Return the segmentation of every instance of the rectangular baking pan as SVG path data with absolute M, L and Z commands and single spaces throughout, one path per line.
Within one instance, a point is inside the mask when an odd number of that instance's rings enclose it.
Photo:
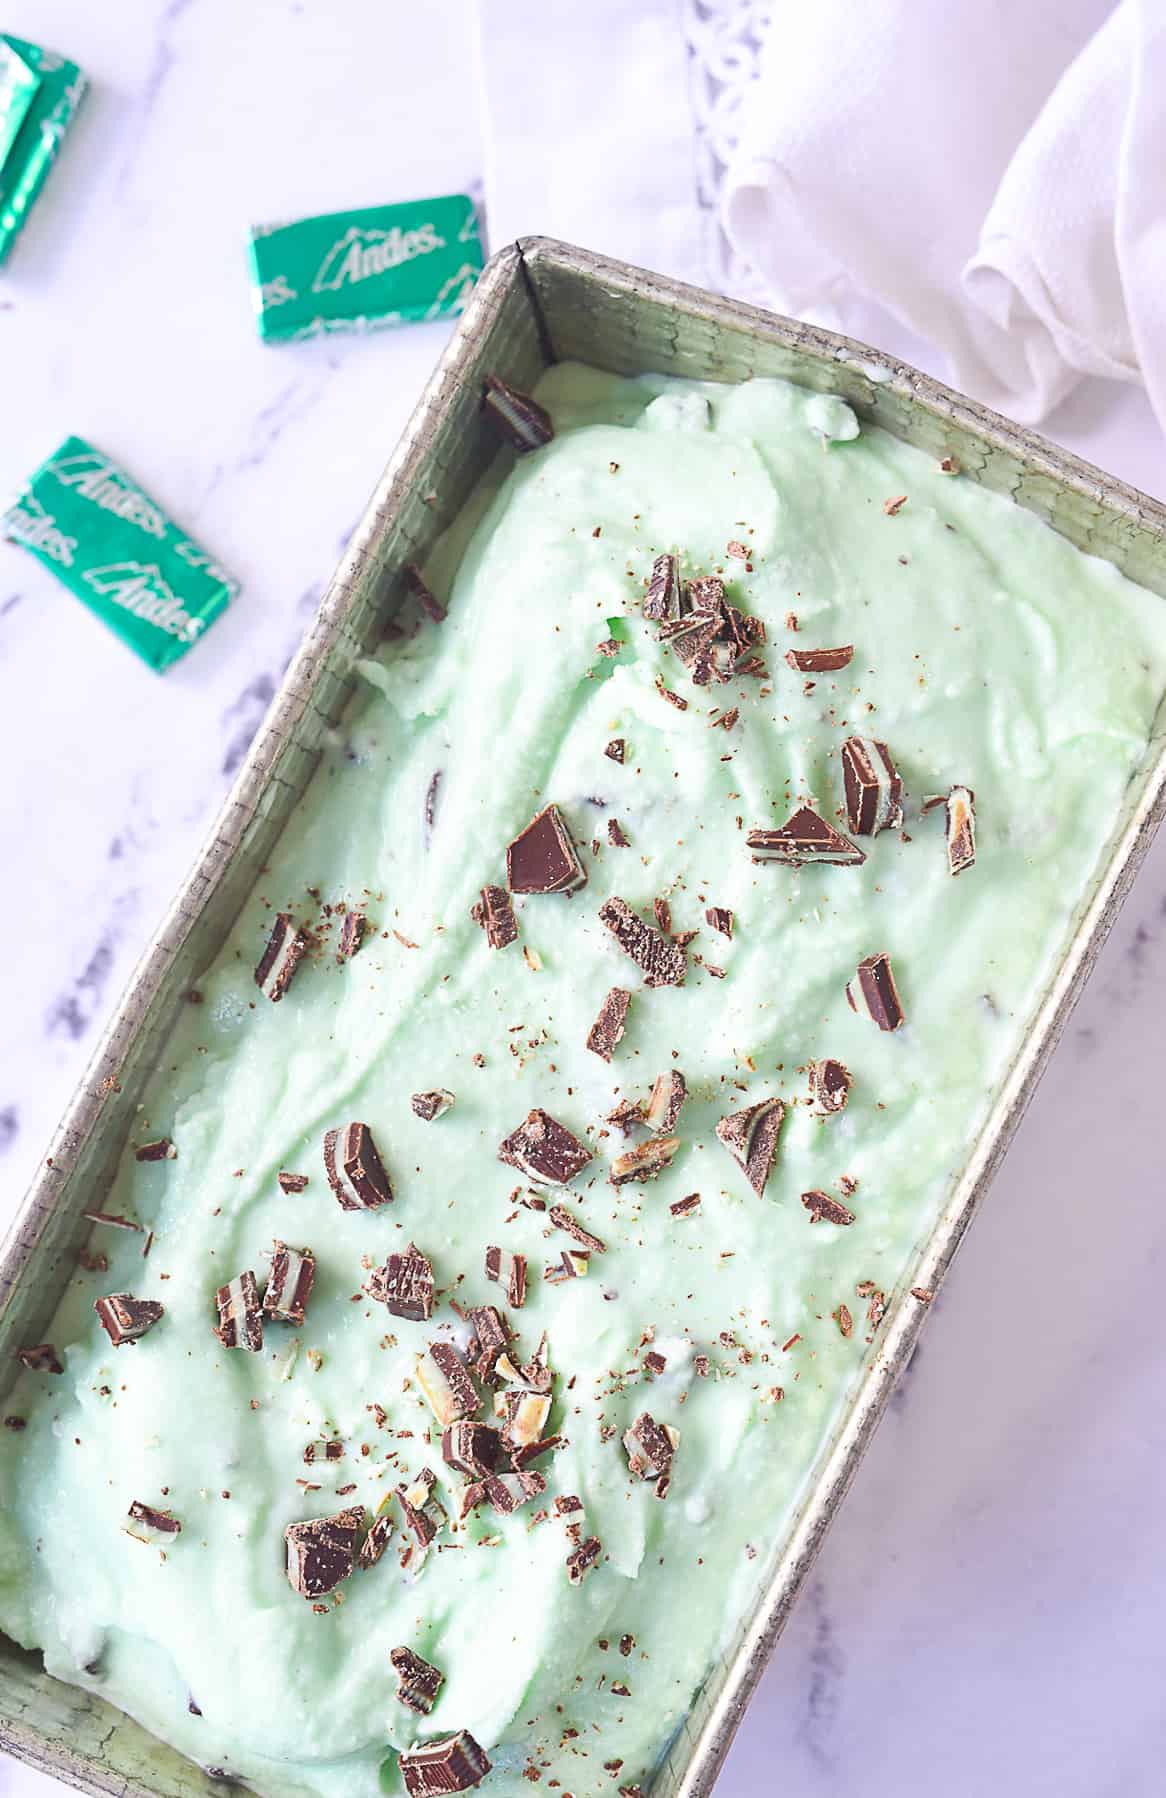
M 967 477 L 1036 513 L 1064 536 L 1159 594 L 1166 594 L 1166 507 L 890 358 L 849 340 L 542 238 L 500 250 L 490 262 L 359 525 L 198 860 L 130 981 L 0 1254 L 0 1404 L 18 1344 L 42 1339 L 87 1231 L 83 1219 L 112 1175 L 145 1080 L 185 993 L 217 952 L 315 767 L 323 733 L 338 722 L 353 687 L 352 664 L 380 639 L 402 597 L 402 565 L 419 560 L 457 512 L 497 446 L 478 404 L 486 370 L 528 388 L 548 363 L 572 357 L 621 374 L 656 371 L 730 382 L 773 374 L 844 397 L 861 417 L 937 457 L 954 454 Z M 823 1536 L 915 1343 L 926 1311 L 908 1289 L 936 1289 L 998 1166 L 1166 807 L 1166 738 L 1161 710 L 1147 763 L 1131 784 L 1098 877 L 1079 903 L 1072 940 L 944 1211 L 893 1295 L 875 1352 L 808 1481 L 799 1509 L 759 1580 L 756 1604 L 709 1676 L 650 1784 L 651 1798 L 705 1798 Z M 38 1661 L 0 1636 L 0 1746 L 84 1789 L 136 1798 L 222 1792 L 222 1786 L 98 1697 L 47 1677 Z

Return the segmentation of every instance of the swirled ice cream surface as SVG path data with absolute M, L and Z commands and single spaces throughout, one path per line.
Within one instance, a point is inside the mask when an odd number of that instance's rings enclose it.
M 1152 597 L 1009 504 L 831 404 L 775 379 L 726 387 L 610 376 L 566 364 L 540 383 L 555 439 L 520 459 L 505 449 L 425 575 L 447 607 L 370 656 L 349 714 L 155 1074 L 113 1190 L 93 1202 L 142 1229 L 95 1224 L 88 1253 L 49 1331 L 64 1372 L 23 1372 L 0 1441 L 0 1623 L 58 1676 L 103 1694 L 188 1755 L 270 1794 L 360 1798 L 401 1791 L 400 1749 L 467 1729 L 493 1762 L 482 1792 L 604 1794 L 643 1786 L 751 1602 L 820 1452 L 878 1341 L 879 1318 L 952 1190 L 1097 874 L 1166 688 L 1166 610 Z M 415 1363 L 430 1341 L 467 1342 L 463 1312 L 490 1303 L 502 1309 L 528 1362 L 544 1331 L 555 1382 L 542 1494 L 508 1516 L 485 1504 L 458 1521 L 465 1475 L 447 1465 Z M 381 1502 L 429 1467 L 449 1522 L 405 1568 L 401 1510 L 387 1552 L 314 1607 L 285 1576 L 286 1526 Z M 863 838 L 860 866 L 754 864 L 744 839 L 806 804 L 847 832 L 840 749 L 853 734 L 886 742 L 903 782 L 903 826 Z M 720 574 L 732 604 L 765 623 L 764 670 L 699 687 L 641 609 L 655 557 L 678 549 L 685 579 Z M 484 885 L 505 885 L 507 843 L 553 802 L 580 851 L 586 886 L 513 898 L 518 940 L 496 949 L 470 913 Z M 540 1189 L 604 1242 L 578 1278 L 543 1277 L 573 1245 L 497 1148 L 538 1107 L 560 1122 L 594 1157 L 565 1189 Z M 317 1273 L 302 1327 L 268 1321 L 260 1352 L 226 1349 L 214 1334 L 216 1288 L 253 1269 L 262 1291 L 274 1239 L 313 1251 Z M 675 1157 L 655 1179 L 612 1185 L 612 1161 L 648 1136 L 604 1121 L 673 1070 L 687 1081 Z M 358 1119 L 370 1128 L 396 1196 L 373 1210 L 341 1208 L 324 1173 L 322 1138 Z M 651 987 L 597 915 L 610 896 L 689 941 L 685 983 Z M 773 1096 L 787 1109 L 762 1196 L 715 1133 L 719 1119 Z M 430 1322 L 395 1317 L 368 1293 L 372 1272 L 412 1241 L 432 1262 L 438 1293 Z M 315 935 L 279 1004 L 257 989 L 253 973 L 279 911 Z M 859 961 L 889 955 L 906 1020 L 891 1033 L 846 1001 Z M 676 1433 L 670 1490 L 633 1475 L 622 1436 L 643 1412 Z M 958 785 L 975 792 L 976 862 L 950 875 L 943 809 L 922 804 Z M 141 1340 L 115 1348 L 92 1310 L 95 1297 L 127 1292 L 165 1307 Z M 390 1654 L 408 1646 L 445 1676 L 431 1715 L 402 1705 Z M 807 1104 L 807 1065 L 836 1057 L 853 1076 L 845 1110 L 821 1117 Z M 558 1495 L 578 1495 L 600 1559 L 573 1585 Z M 607 1062 L 585 1042 L 611 987 L 631 992 L 624 1035 Z M 489 1245 L 529 1258 L 523 1308 L 484 1273 Z M 806 675 L 785 652 L 853 644 L 845 669 Z M 127 1518 L 135 1501 L 181 1521 L 162 1543 Z M 359 953 L 336 959 L 344 910 L 369 920 Z M 414 1114 L 410 1095 L 446 1089 L 455 1103 L 431 1122 Z M 855 1222 L 814 1221 L 807 1191 L 844 1203 Z M 134 1146 L 170 1137 L 175 1157 L 139 1163 Z M 711 907 L 733 912 L 731 938 L 706 921 Z M 280 1170 L 308 1175 L 303 1192 L 281 1191 Z

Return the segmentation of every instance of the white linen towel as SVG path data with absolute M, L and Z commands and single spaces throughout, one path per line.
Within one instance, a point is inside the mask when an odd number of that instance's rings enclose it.
M 763 272 L 781 308 L 857 330 L 875 300 L 902 325 L 945 352 L 954 384 L 1027 423 L 1041 420 L 1086 373 L 1145 383 L 1160 423 L 1166 426 L 1166 5 L 1150 0 L 980 0 L 976 5 L 917 0 L 815 0 L 815 6 L 779 8 L 724 195 L 724 226 L 736 249 Z

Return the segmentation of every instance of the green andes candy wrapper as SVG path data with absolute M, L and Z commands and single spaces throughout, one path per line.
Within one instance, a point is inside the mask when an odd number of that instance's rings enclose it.
M 78 437 L 71 437 L 36 472 L 19 498 L 0 519 L 0 531 L 39 559 L 151 667 L 161 672 L 186 653 L 226 607 L 239 588 L 208 554 L 181 532 L 135 482 L 109 458 Z
M 328 331 L 373 329 L 460 313 L 483 265 L 483 249 L 474 204 L 468 195 L 450 195 L 433 199 L 318 216 L 285 225 L 254 229 L 250 248 L 259 334 L 268 342 L 304 338 Z
M 0 35 L 0 264 L 5 260 L 45 180 L 87 85 L 80 68 L 47 50 L 10 35 Z

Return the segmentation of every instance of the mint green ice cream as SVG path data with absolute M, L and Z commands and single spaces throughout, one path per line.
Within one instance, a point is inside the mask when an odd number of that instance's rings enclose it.
M 643 1786 L 754 1595 L 878 1334 L 879 1298 L 901 1289 L 1024 1034 L 1115 826 L 1166 685 L 1166 612 L 1160 602 L 1016 509 L 829 403 L 776 380 L 728 388 L 559 367 L 537 389 L 556 426 L 552 443 L 519 460 L 506 450 L 425 573 L 449 609 L 362 663 L 362 692 L 156 1073 L 113 1190 L 93 1202 L 155 1234 L 93 1226 L 108 1271 L 79 1271 L 49 1332 L 65 1371 L 25 1371 L 5 1409 L 27 1423 L 0 1438 L 0 1624 L 61 1678 L 100 1692 L 202 1765 L 224 1769 L 270 1797 L 370 1798 L 403 1791 L 399 1750 L 467 1729 L 491 1758 L 490 1798 L 553 1790 L 583 1798 Z M 459 1519 L 465 1475 L 449 1466 L 415 1364 L 430 1342 L 468 1343 L 462 1312 L 489 1303 L 504 1311 L 526 1363 L 546 1332 L 558 1447 L 533 1463 L 547 1487 L 510 1516 L 486 1503 Z M 731 602 L 766 625 L 765 671 L 701 687 L 640 611 L 655 557 L 679 549 L 685 580 L 721 573 Z M 754 864 L 744 838 L 807 805 L 848 836 L 840 746 L 855 734 L 886 744 L 903 782 L 903 826 L 861 838 L 863 866 Z M 430 1468 L 448 1521 L 421 1557 L 396 1497 L 387 1552 L 312 1605 L 285 1575 L 286 1526 L 380 1504 Z M 518 941 L 496 950 L 470 913 L 484 885 L 505 885 L 507 844 L 552 802 L 578 845 L 588 883 L 575 893 L 515 896 Z M 268 1321 L 255 1354 L 216 1340 L 215 1290 L 250 1269 L 263 1290 L 274 1240 L 314 1251 L 317 1272 L 302 1327 Z M 604 1120 L 674 1070 L 687 1080 L 675 1156 L 653 1180 L 612 1185 L 612 1162 L 651 1136 Z M 357 1119 L 368 1125 L 396 1195 L 377 1209 L 342 1209 L 324 1172 L 323 1137 Z M 693 933 L 684 985 L 650 986 L 597 915 L 612 895 L 672 933 Z M 592 1152 L 567 1188 L 534 1187 L 497 1150 L 540 1107 Z M 773 1167 L 760 1197 L 715 1131 L 720 1119 L 774 1096 L 787 1106 Z M 438 1292 L 430 1322 L 395 1317 L 365 1289 L 411 1241 L 431 1260 Z M 278 911 L 316 934 L 279 1004 L 253 979 Z M 860 960 L 889 955 L 906 1020 L 892 1033 L 846 1002 Z M 644 1412 L 677 1434 L 668 1495 L 630 1470 L 623 1434 Z M 943 812 L 921 804 L 958 786 L 975 792 L 976 863 L 950 875 Z M 165 1314 L 137 1343 L 114 1347 L 92 1305 L 113 1292 L 161 1301 Z M 409 1647 L 445 1676 L 430 1716 L 404 1706 L 390 1654 Z M 579 1278 L 543 1278 L 576 1242 L 529 1202 L 534 1191 L 604 1241 Z M 602 1553 L 578 1585 L 568 1579 L 563 1495 L 577 1495 Z M 853 1076 L 845 1110 L 821 1117 L 808 1105 L 808 1064 L 835 1057 Z M 607 1062 L 585 1042 L 610 988 L 631 991 L 625 1031 Z M 488 1246 L 529 1258 L 522 1308 L 484 1271 Z M 797 673 L 785 653 L 850 645 L 854 659 L 835 672 Z M 368 915 L 364 945 L 344 962 L 334 952 L 345 908 Z M 182 1532 L 163 1539 L 128 1518 L 133 1502 L 171 1513 Z M 414 1114 L 410 1095 L 446 1089 L 455 1103 L 430 1122 Z M 846 1206 L 853 1224 L 813 1221 L 807 1191 Z M 177 1158 L 138 1163 L 133 1147 L 165 1136 Z M 733 912 L 731 938 L 705 920 L 716 906 Z M 281 1191 L 280 1170 L 308 1175 L 304 1192 Z M 477 1419 L 497 1425 L 490 1391 Z

